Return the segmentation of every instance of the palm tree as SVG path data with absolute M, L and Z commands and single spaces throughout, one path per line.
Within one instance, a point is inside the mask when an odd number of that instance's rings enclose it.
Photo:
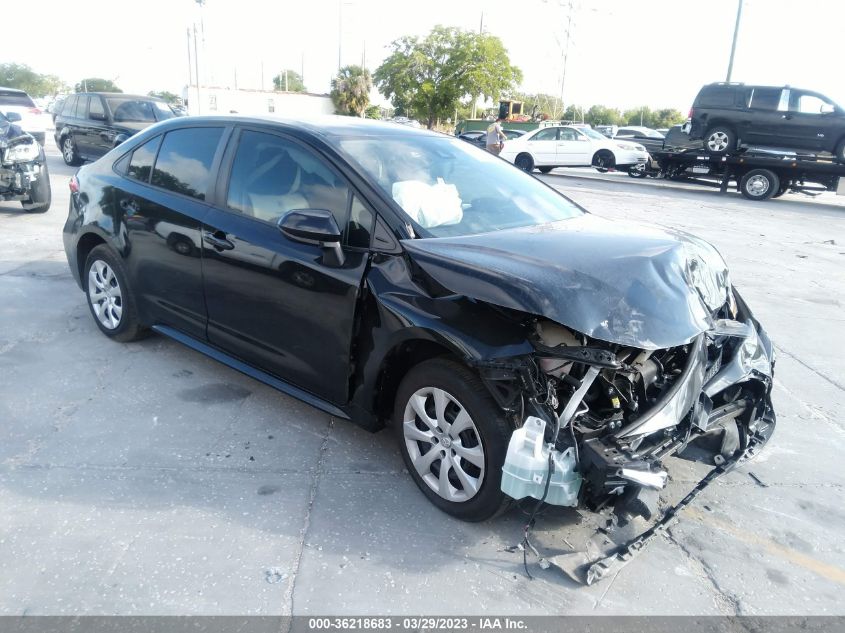
M 350 65 L 340 69 L 337 75 L 332 81 L 332 87 L 331 96 L 338 113 L 363 117 L 369 103 L 369 95 L 374 83 L 368 70 L 360 66 Z

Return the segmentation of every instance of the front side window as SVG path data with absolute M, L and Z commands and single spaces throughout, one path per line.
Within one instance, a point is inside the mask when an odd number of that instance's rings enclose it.
M 210 180 L 212 162 L 223 131 L 222 127 L 201 127 L 174 130 L 166 134 L 161 145 L 152 175 L 151 183 L 165 189 L 201 200 L 205 199 Z
M 131 157 L 127 171 L 127 176 L 145 182 L 149 182 L 151 172 L 158 148 L 161 141 L 161 136 L 157 136 L 134 150 Z
M 580 209 L 561 194 L 531 176 L 493 155 L 479 151 L 463 141 L 435 136 L 422 135 L 372 138 L 344 138 L 337 141 L 338 147 L 351 162 L 403 210 L 420 235 L 438 237 L 475 234 L 505 229 L 540 225 L 567 219 L 583 214 Z
M 821 114 L 823 105 L 831 106 L 833 105 L 829 102 L 816 95 L 807 93 L 798 93 L 791 110 L 805 114 Z
M 558 128 L 554 127 L 546 128 L 537 133 L 530 139 L 533 141 L 552 141 L 557 140 L 558 136 Z
M 288 212 L 295 209 L 321 209 L 330 211 L 334 216 L 339 228 L 343 228 L 347 220 L 349 190 L 344 180 L 322 159 L 303 147 L 279 136 L 250 130 L 243 130 L 233 162 L 227 197 L 227 205 L 232 210 L 265 221 L 275 223 Z

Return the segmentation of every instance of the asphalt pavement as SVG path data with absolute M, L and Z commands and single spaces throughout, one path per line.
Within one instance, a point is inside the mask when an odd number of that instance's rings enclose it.
M 524 517 L 517 511 L 484 524 L 466 524 L 445 516 L 424 499 L 405 471 L 391 433 L 370 434 L 290 398 L 158 335 L 130 345 L 111 342 L 98 331 L 66 264 L 60 234 L 68 208 L 68 169 L 47 139 L 54 205 L 46 215 L 25 214 L 18 203 L 0 203 L 0 528 L 0 614 L 665 614 L 845 614 L 845 471 L 843 298 L 845 294 L 845 199 L 829 195 L 813 200 L 791 195 L 765 203 L 752 203 L 735 194 L 580 170 L 557 170 L 544 179 L 596 214 L 690 231 L 713 242 L 728 260 L 734 282 L 768 330 L 778 350 L 774 399 L 779 421 L 775 435 L 761 458 L 710 486 L 673 529 L 609 581 L 582 588 L 557 571 L 532 565 L 533 581 L 523 572 L 522 555 L 508 550 L 520 540 Z M 598 523 L 595 516 L 555 508 L 539 519 L 534 542 L 545 556 L 581 547 Z M 707 470 L 707 466 L 672 459 L 666 501 L 678 500 Z

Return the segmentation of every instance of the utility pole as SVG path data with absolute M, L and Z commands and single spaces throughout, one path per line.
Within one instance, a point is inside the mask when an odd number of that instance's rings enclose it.
M 565 33 L 566 37 L 563 54 L 563 63 L 561 83 L 560 103 L 562 119 L 564 111 L 564 97 L 565 83 L 569 49 L 571 36 L 572 22 L 574 6 L 572 0 L 569 0 L 568 5 L 568 10 L 566 31 Z
M 194 61 L 194 66 L 195 76 L 197 80 L 197 96 L 196 113 L 197 115 L 201 114 L 200 76 L 198 67 L 197 42 L 197 36 L 196 23 L 194 23 L 193 28 Z
M 732 72 L 737 41 L 739 28 L 740 28 L 741 17 L 743 5 L 743 0 L 738 0 L 737 14 L 730 55 L 726 79 L 726 83 L 731 81 Z
M 286 68 L 284 71 L 284 80 L 285 92 L 289 92 L 288 75 L 288 71 Z
M 188 90 L 187 95 L 190 100 L 190 89 L 192 85 L 192 72 L 191 45 L 191 39 L 190 28 L 186 28 L 187 46 L 188 73 L 188 83 L 187 81 Z
M 343 0 L 338 0 L 338 72 L 342 66 L 342 29 L 343 15 L 342 17 L 343 9 Z

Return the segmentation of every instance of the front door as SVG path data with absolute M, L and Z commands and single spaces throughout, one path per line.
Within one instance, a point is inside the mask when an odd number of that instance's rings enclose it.
M 819 94 L 792 89 L 790 94 L 788 115 L 790 119 L 786 132 L 792 146 L 804 149 L 833 151 L 841 135 L 836 133 L 841 127 L 842 118 L 837 118 L 834 104 Z
M 578 166 L 589 165 L 591 162 L 591 144 L 587 136 L 573 128 L 569 127 L 564 127 L 559 129 L 559 139 L 557 143 L 557 165 L 571 165 Z
M 368 261 L 368 249 L 344 247 L 343 263 L 334 262 L 319 245 L 297 242 L 282 234 L 276 223 L 289 211 L 296 209 L 323 209 L 332 212 L 340 228 L 348 226 L 351 206 L 359 203 L 340 174 L 319 154 L 302 144 L 284 136 L 257 129 L 242 129 L 223 162 L 230 174 L 228 186 L 220 188 L 218 201 L 203 221 L 203 275 L 208 318 L 208 339 L 212 344 L 284 380 L 338 405 L 346 402 L 350 371 L 349 359 L 355 311 L 361 283 Z M 353 217 L 360 217 L 362 211 L 353 209 Z

